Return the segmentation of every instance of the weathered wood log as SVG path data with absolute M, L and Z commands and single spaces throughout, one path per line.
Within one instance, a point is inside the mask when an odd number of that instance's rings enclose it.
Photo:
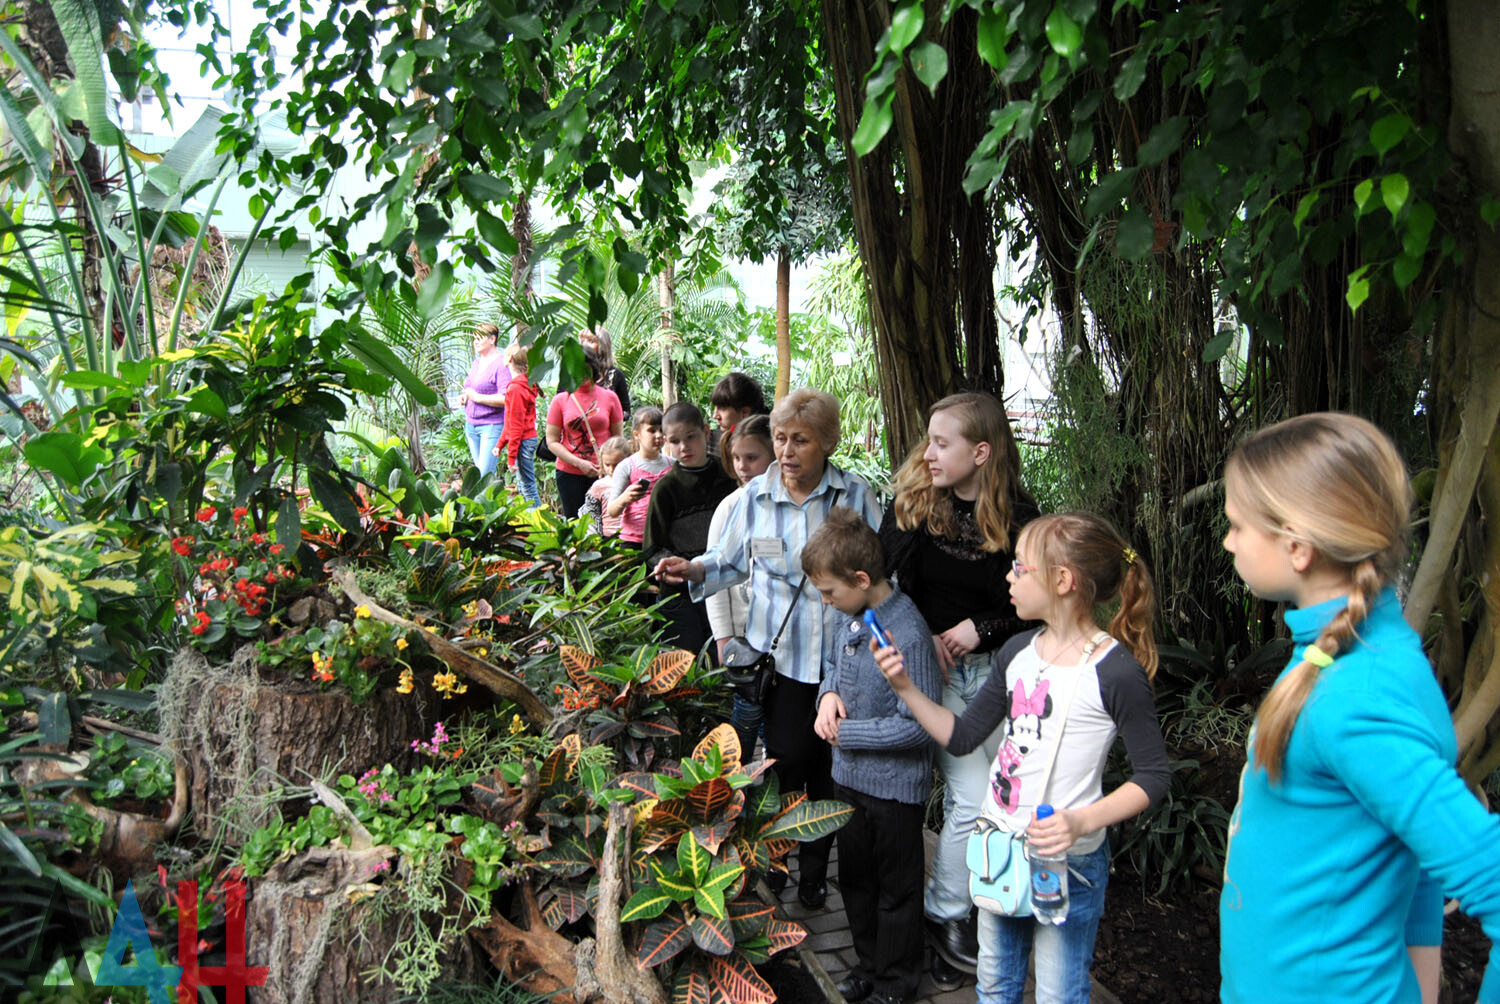
M 529 991 L 542 995 L 555 994 L 551 999 L 558 1004 L 587 1004 L 593 997 L 576 995 L 578 975 L 574 959 L 575 946 L 570 940 L 550 929 L 543 919 L 535 894 L 529 882 L 523 882 L 519 892 L 522 916 L 518 925 L 497 912 L 484 924 L 471 931 L 471 936 L 506 980 Z
M 427 628 L 383 608 L 360 589 L 351 570 L 338 568 L 333 574 L 333 579 L 354 603 L 368 607 L 374 619 L 420 633 L 434 655 L 455 671 L 489 690 L 497 696 L 514 702 L 526 717 L 538 725 L 546 725 L 552 718 L 551 709 L 518 677 L 506 670 L 473 655 Z

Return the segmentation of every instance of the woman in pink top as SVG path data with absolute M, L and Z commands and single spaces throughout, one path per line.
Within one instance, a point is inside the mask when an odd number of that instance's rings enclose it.
M 623 427 L 623 411 L 618 398 L 613 392 L 596 384 L 601 377 L 603 368 L 598 356 L 586 350 L 584 354 L 592 376 L 572 392 L 561 392 L 552 400 L 546 415 L 547 445 L 556 458 L 557 486 L 563 514 L 570 519 L 576 516 L 590 487 L 601 475 L 598 453 L 599 446 L 609 439 L 620 434 Z

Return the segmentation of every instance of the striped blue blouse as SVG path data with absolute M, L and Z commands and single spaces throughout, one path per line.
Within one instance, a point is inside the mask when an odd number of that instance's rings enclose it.
M 833 505 L 847 506 L 860 514 L 872 528 L 879 528 L 882 513 L 873 488 L 860 477 L 828 464 L 819 483 L 802 503 L 793 502 L 782 481 L 778 463 L 773 462 L 765 472 L 750 482 L 729 514 L 718 542 L 698 559 L 705 571 L 704 582 L 691 584 L 690 593 L 694 601 L 750 579 L 751 594 L 745 638 L 755 649 L 767 652 L 799 588 L 801 593 L 775 653 L 778 673 L 800 682 L 817 684 L 834 641 L 836 610 L 821 603 L 821 597 L 802 572 L 800 554 L 804 544 Z

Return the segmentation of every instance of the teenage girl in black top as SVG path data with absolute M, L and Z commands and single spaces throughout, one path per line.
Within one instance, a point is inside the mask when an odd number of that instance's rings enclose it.
M 1019 456 L 1003 406 L 990 394 L 962 393 L 939 400 L 929 411 L 928 437 L 912 451 L 896 478 L 894 499 L 885 514 L 880 531 L 888 571 L 916 604 L 932 631 L 939 661 L 946 674 L 942 704 L 959 716 L 991 673 L 991 656 L 1007 639 L 1030 625 L 1015 616 L 1006 579 L 1014 559 L 1013 548 L 1019 528 L 1039 514 L 1019 478 Z M 940 749 L 937 758 L 945 782 L 944 821 L 926 892 L 925 910 L 939 954 L 932 976 L 941 989 L 955 988 L 963 979 L 955 966 L 973 971 L 977 955 L 964 846 L 986 793 L 999 735 L 969 754 L 957 758 Z

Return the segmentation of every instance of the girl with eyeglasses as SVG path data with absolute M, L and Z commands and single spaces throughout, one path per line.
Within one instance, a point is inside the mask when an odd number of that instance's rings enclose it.
M 1074 513 L 1040 517 L 1021 530 L 1008 580 L 1016 615 L 1043 621 L 1044 627 L 1011 638 L 995 656 L 997 669 L 961 716 L 927 698 L 906 674 L 899 650 L 889 647 L 876 650 L 876 659 L 892 687 L 928 733 L 951 753 L 968 753 L 999 727 L 1001 741 L 980 815 L 1003 832 L 1024 832 L 1032 853 L 1050 857 L 1066 854 L 1069 876 L 1066 916 L 1059 922 L 980 911 L 977 1004 L 1021 1004 L 1034 948 L 1037 1004 L 1070 1004 L 1089 1000 L 1092 955 L 1109 872 L 1108 826 L 1138 814 L 1165 795 L 1172 778 L 1149 683 L 1158 661 L 1151 629 L 1155 595 L 1145 563 L 1108 522 L 1093 515 Z M 1133 775 L 1107 795 L 1101 790 L 1104 767 L 1116 735 L 1123 738 Z M 1095 620 L 1095 606 L 1120 600 L 1106 633 Z M 1035 812 L 1043 804 L 1055 812 L 1042 820 Z

